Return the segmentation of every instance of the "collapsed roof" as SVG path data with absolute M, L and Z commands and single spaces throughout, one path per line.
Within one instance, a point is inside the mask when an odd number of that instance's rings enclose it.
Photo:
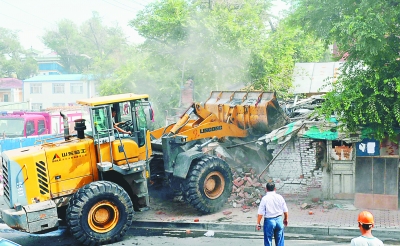
M 315 111 L 315 109 L 321 105 L 325 99 L 321 95 L 317 95 L 301 100 L 294 100 L 290 102 L 286 102 L 282 103 L 282 107 L 290 119 L 291 123 L 270 132 L 258 139 L 261 141 L 266 141 L 267 143 L 276 141 L 278 144 L 282 144 L 290 140 L 292 136 L 325 140 L 342 140 L 346 142 L 357 142 L 361 141 L 361 131 L 350 133 L 340 126 L 340 123 L 333 117 L 327 121 L 319 118 Z

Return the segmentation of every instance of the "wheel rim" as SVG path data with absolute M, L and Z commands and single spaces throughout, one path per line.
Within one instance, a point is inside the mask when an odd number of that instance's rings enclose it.
M 111 231 L 117 224 L 119 219 L 119 215 L 118 208 L 112 203 L 108 201 L 103 201 L 96 203 L 90 210 L 88 216 L 88 223 L 91 229 L 96 232 L 101 233 L 105 233 Z
M 204 192 L 207 197 L 211 199 L 215 199 L 217 198 L 223 193 L 225 185 L 225 181 L 224 176 L 219 172 L 216 171 L 209 173 L 205 179 L 204 186 Z

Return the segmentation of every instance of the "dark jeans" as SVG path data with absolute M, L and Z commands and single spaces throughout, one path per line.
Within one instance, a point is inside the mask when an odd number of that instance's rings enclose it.
M 282 215 L 274 218 L 268 218 L 264 219 L 263 232 L 264 230 L 264 245 L 267 246 L 272 246 L 272 237 L 274 236 L 276 246 L 284 246 L 284 228 Z

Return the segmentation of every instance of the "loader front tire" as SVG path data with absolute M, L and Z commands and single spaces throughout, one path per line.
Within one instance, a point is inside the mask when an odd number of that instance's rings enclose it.
M 212 156 L 205 156 L 195 161 L 190 168 L 186 179 L 183 181 L 182 186 L 184 197 L 187 202 L 203 214 L 207 214 L 216 212 L 220 210 L 230 196 L 232 191 L 232 174 L 229 165 L 222 159 Z
M 97 181 L 84 186 L 77 191 L 69 201 L 66 218 L 67 224 L 72 235 L 81 243 L 85 245 L 96 245 L 116 242 L 120 240 L 131 226 L 134 213 L 132 202 L 127 192 L 121 187 L 113 182 L 105 181 Z

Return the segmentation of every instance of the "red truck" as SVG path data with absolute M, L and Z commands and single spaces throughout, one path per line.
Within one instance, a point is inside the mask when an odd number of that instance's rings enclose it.
M 13 112 L 2 112 L 0 116 L 0 137 L 5 138 L 13 138 L 20 137 L 37 136 L 47 134 L 55 134 L 62 133 L 64 128 L 63 120 L 60 115 L 60 111 L 42 112 L 35 112 L 15 111 Z M 75 119 L 81 118 L 82 114 L 80 110 L 65 110 L 61 111 L 68 117 L 68 121 L 72 126 Z

